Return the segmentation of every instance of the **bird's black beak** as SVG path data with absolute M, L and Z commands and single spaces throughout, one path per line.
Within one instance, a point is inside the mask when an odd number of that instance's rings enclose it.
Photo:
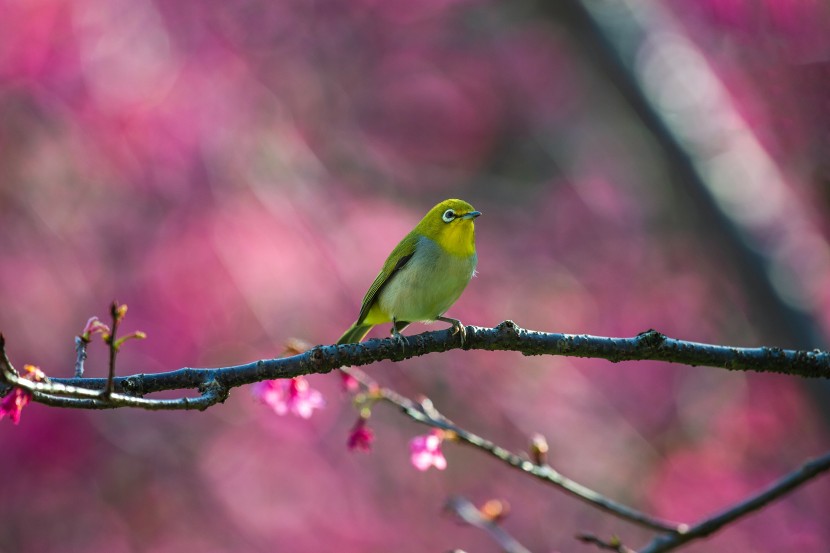
M 482 214 L 481 212 L 477 211 L 473 211 L 468 213 L 467 213 L 460 217 L 462 219 L 472 219 L 476 218 Z

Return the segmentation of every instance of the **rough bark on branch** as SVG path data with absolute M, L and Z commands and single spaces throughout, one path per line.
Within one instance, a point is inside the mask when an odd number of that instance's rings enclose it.
M 367 365 L 383 360 L 399 361 L 428 354 L 458 349 L 520 352 L 525 355 L 556 355 L 607 359 L 613 362 L 632 360 L 657 360 L 694 366 L 702 365 L 740 371 L 771 372 L 810 378 L 830 378 L 830 353 L 818 350 L 788 350 L 772 347 L 747 348 L 696 343 L 670 338 L 652 329 L 630 338 L 617 338 L 540 332 L 521 328 L 511 321 L 505 321 L 493 328 L 466 326 L 466 342 L 462 347 L 458 336 L 447 330 L 428 332 L 405 338 L 402 344 L 392 339 L 370 340 L 358 344 L 317 346 L 306 352 L 290 357 L 261 360 L 241 365 L 217 368 L 184 368 L 168 372 L 115 377 L 114 392 L 108 399 L 100 395 L 108 383 L 106 378 L 53 378 L 46 382 L 32 382 L 15 375 L 10 364 L 0 373 L 7 384 L 20 386 L 33 392 L 34 401 L 54 406 L 96 409 L 134 407 L 155 410 L 202 410 L 226 399 L 231 388 L 264 380 L 296 377 L 300 375 L 327 373 L 340 367 Z M 161 400 L 143 398 L 157 391 L 195 389 L 201 394 L 197 397 Z

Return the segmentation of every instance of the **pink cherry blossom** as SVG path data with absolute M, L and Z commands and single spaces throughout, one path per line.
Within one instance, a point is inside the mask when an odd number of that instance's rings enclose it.
M 411 461 L 414 466 L 419 470 L 424 471 L 433 466 L 439 470 L 443 470 L 447 467 L 447 462 L 440 448 L 443 438 L 443 433 L 439 430 L 435 430 L 429 434 L 418 436 L 412 439 L 410 443 Z
M 342 382 L 343 388 L 345 392 L 352 393 L 356 393 L 359 389 L 359 383 L 357 379 L 353 376 L 341 370 Z
M 92 316 L 87 322 L 81 334 L 81 339 L 88 343 L 91 341 L 91 336 L 96 333 L 99 333 L 103 336 L 107 336 L 111 331 L 109 326 L 100 321 L 97 316 Z
M 269 406 L 280 416 L 290 412 L 304 419 L 310 418 L 314 409 L 324 408 L 325 402 L 321 393 L 317 390 L 311 388 L 304 377 L 300 376 L 289 380 L 272 380 L 260 382 L 254 385 L 253 392 L 254 396 Z
M 14 424 L 19 424 L 22 409 L 32 400 L 32 393 L 28 390 L 16 387 L 0 400 L 0 421 L 7 415 Z M 46 375 L 39 367 L 29 364 L 25 364 L 22 377 L 30 381 L 39 382 L 46 380 Z
M 371 450 L 371 445 L 374 439 L 374 432 L 368 426 L 366 418 L 360 417 L 351 430 L 347 442 L 348 449 L 354 451 L 354 450 L 369 451 Z
M 7 415 L 15 425 L 19 424 L 22 409 L 31 401 L 32 396 L 30 391 L 16 387 L 0 401 L 0 419 Z

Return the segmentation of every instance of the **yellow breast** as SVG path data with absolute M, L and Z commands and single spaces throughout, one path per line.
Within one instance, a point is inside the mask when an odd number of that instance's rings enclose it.
M 475 235 L 474 224 L 472 220 L 464 220 L 452 225 L 447 225 L 441 229 L 434 238 L 435 242 L 449 254 L 460 257 L 467 257 L 475 255 Z
M 369 324 L 378 324 L 389 321 L 393 318 L 400 321 L 432 321 L 444 314 L 459 297 L 474 274 L 477 261 L 474 249 L 465 256 L 462 252 L 471 250 L 457 247 L 452 252 L 447 248 L 426 237 L 420 237 L 413 258 L 390 279 L 379 295 L 378 300 L 366 320 Z

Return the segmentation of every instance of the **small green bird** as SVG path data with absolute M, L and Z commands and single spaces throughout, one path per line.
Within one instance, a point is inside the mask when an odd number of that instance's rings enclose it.
M 458 199 L 448 199 L 433 207 L 417 225 L 392 251 L 365 296 L 357 320 L 336 343 L 343 344 L 360 342 L 375 325 L 393 322 L 392 333 L 400 341 L 400 332 L 413 322 L 429 322 L 437 320 L 452 324 L 455 333 L 460 333 L 462 345 L 465 339 L 464 328 L 459 320 L 442 316 L 460 296 L 475 272 L 476 263 L 474 219 L 480 215 L 470 204 Z

